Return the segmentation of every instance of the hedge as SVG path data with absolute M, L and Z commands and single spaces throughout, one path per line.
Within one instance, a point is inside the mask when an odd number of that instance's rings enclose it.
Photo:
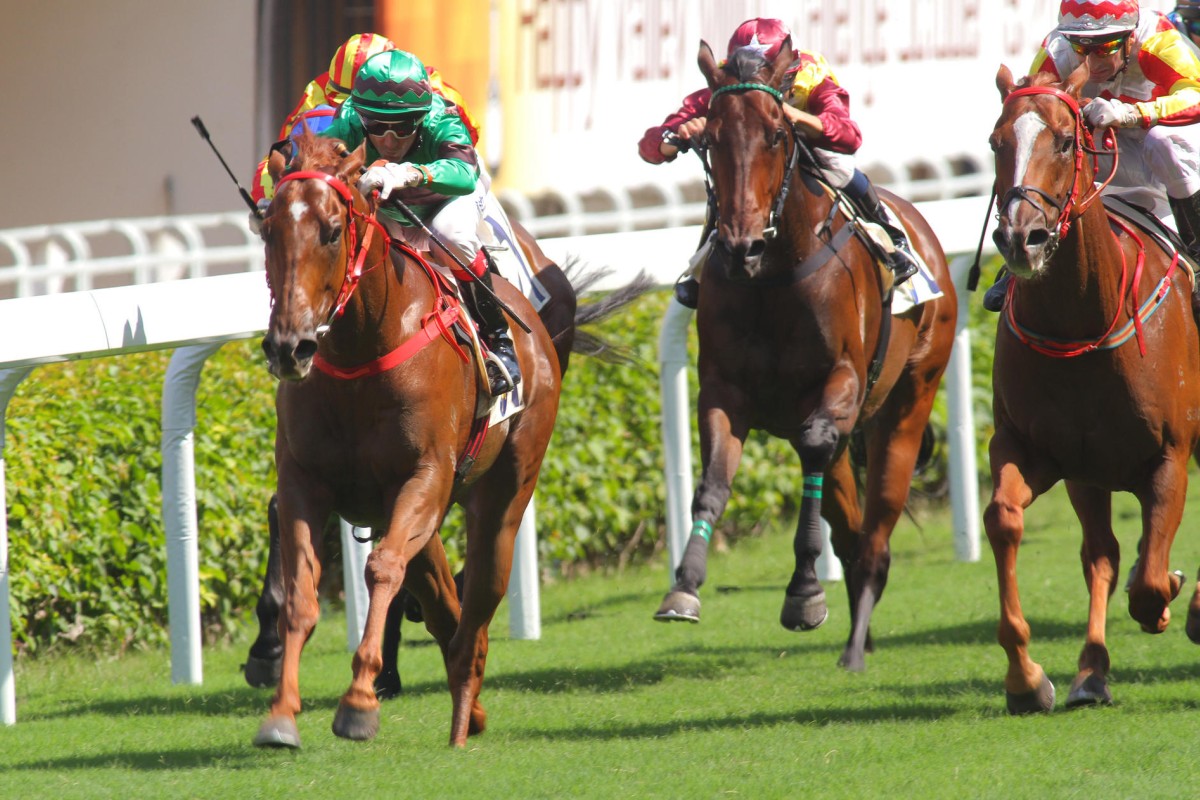
M 106 651 L 163 645 L 167 640 L 166 552 L 161 516 L 160 401 L 169 352 L 42 366 L 22 383 L 8 408 L 6 462 L 12 624 L 17 651 L 30 653 L 80 645 Z M 599 328 L 600 333 L 632 349 L 640 364 L 612 365 L 576 355 L 566 377 L 558 421 L 536 494 L 540 563 L 544 579 L 567 577 L 581 569 L 607 568 L 660 556 L 665 545 L 665 499 L 656 352 L 659 326 L 669 295 L 658 290 Z M 255 340 L 226 345 L 206 364 L 197 393 L 199 411 L 194 443 L 198 515 L 201 604 L 206 638 L 228 637 L 251 618 L 266 560 L 266 505 L 273 489 L 274 386 Z M 747 442 L 733 497 L 719 528 L 728 541 L 795 518 L 800 477 L 799 461 L 786 443 L 755 432 Z M 990 344 L 987 333 L 976 337 L 976 382 L 985 383 L 990 372 Z M 452 514 L 443 530 L 451 560 L 460 561 L 459 516 Z M 943 459 L 922 481 L 936 496 L 945 468 Z M 976 394 L 980 423 L 990 420 L 985 385 Z M 941 400 L 934 415 L 944 421 Z M 995 323 L 981 318 L 977 330 Z M 981 443 L 989 431 L 981 423 Z

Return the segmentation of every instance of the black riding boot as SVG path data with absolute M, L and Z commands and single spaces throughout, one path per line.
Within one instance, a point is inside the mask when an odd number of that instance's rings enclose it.
M 1200 264 L 1200 191 L 1190 197 L 1180 199 L 1168 198 L 1174 217 L 1177 230 L 1186 247 L 1188 254 L 1195 263 Z M 1192 312 L 1200 318 L 1200 275 L 1193 288 L 1192 299 Z
M 893 274 L 894 284 L 898 285 L 918 272 L 918 265 L 905 231 L 892 222 L 891 214 L 879 198 L 873 185 L 864 173 L 856 169 L 854 177 L 844 189 L 869 219 L 883 227 L 892 240 L 895 250 L 887 256 L 887 265 Z
M 472 281 L 460 282 L 479 327 L 481 336 L 494 357 L 487 360 L 487 369 L 492 396 L 499 396 L 510 391 L 521 382 L 520 368 L 507 320 L 492 291 L 492 273 L 487 269 L 481 276 Z
M 1011 274 L 1002 266 L 993 285 L 986 290 L 982 303 L 985 310 L 992 312 L 999 312 L 1003 307 L 1006 297 L 1008 284 L 1011 279 Z

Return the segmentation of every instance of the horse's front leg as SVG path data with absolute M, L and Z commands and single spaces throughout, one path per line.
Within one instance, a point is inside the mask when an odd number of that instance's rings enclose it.
M 824 478 L 841 442 L 848 438 L 857 420 L 860 399 L 858 374 L 852 365 L 844 364 L 831 371 L 823 389 L 820 405 L 806 421 L 799 434 L 790 440 L 801 461 L 803 476 L 803 487 L 798 524 L 793 543 L 795 560 L 794 572 L 786 589 L 780 620 L 782 626 L 790 630 L 801 631 L 811 630 L 823 624 L 828 615 L 825 593 L 815 573 L 815 563 L 822 550 L 823 542 L 820 526 Z
M 1113 532 L 1111 522 L 1111 491 L 1067 481 L 1068 495 L 1082 526 L 1083 536 L 1081 551 L 1082 568 L 1090 599 L 1086 640 L 1078 660 L 1078 672 L 1072 684 L 1067 701 L 1068 708 L 1099 703 L 1111 705 L 1112 699 L 1107 683 L 1110 662 L 1105 640 L 1108 601 L 1114 590 L 1119 567 L 1119 544 Z
M 685 549 L 675 573 L 675 582 L 653 617 L 657 620 L 699 622 L 700 609 L 699 588 L 705 581 L 707 552 L 713 529 L 730 499 L 732 482 L 740 461 L 748 427 L 743 409 L 746 401 L 743 393 L 732 385 L 702 380 L 698 401 L 699 434 L 701 450 L 702 472 L 700 484 L 694 494 L 691 508 L 693 524 Z
M 1028 656 L 1030 629 L 1021 609 L 1016 572 L 1017 553 L 1024 531 L 1024 511 L 1042 490 L 1054 481 L 1035 483 L 1028 474 L 1031 468 L 1020 445 L 999 422 L 989 446 L 993 493 L 983 517 L 985 529 L 992 549 L 997 572 L 1000 609 L 997 640 L 1007 654 L 1009 665 L 1005 680 L 1007 707 L 1011 715 L 1053 710 L 1055 695 L 1054 688 L 1041 666 Z
M 352 660 L 352 681 L 339 703 L 332 727 L 335 735 L 352 740 L 369 740 L 377 734 L 379 726 L 379 701 L 374 690 L 374 683 L 382 668 L 381 646 L 388 612 L 404 581 L 408 562 L 436 535 L 450 499 L 453 470 L 433 464 L 415 470 L 414 475 L 404 483 L 391 504 L 391 517 L 386 532 L 367 558 L 365 573 L 369 602 L 363 636 Z
M 1130 616 L 1139 623 L 1144 632 L 1163 633 L 1170 620 L 1169 603 L 1178 595 L 1183 581 L 1183 573 L 1170 573 L 1169 568 L 1170 551 L 1182 517 L 1188 483 L 1187 454 L 1167 452 L 1156 470 L 1152 473 L 1141 491 L 1136 492 L 1142 507 L 1142 533 L 1138 563 L 1129 588 L 1128 607 Z
M 256 605 L 256 614 L 259 624 L 259 632 L 249 651 L 247 660 L 243 667 L 244 677 L 249 685 L 257 688 L 274 687 L 279 683 L 283 649 L 279 629 L 279 617 L 284 598 L 284 584 L 280 559 L 280 539 L 277 504 L 277 497 L 272 495 L 268 507 L 269 544 L 267 564 L 262 591 Z
M 320 581 L 324 523 L 329 518 L 331 502 L 327 494 L 314 484 L 302 482 L 298 467 L 288 459 L 277 457 L 279 467 L 278 498 L 281 572 L 283 577 L 284 597 L 279 623 L 283 641 L 283 649 L 279 681 L 268 716 L 253 739 L 256 746 L 300 747 L 300 739 L 294 718 L 301 709 L 298 675 L 301 652 L 320 618 L 317 590 Z

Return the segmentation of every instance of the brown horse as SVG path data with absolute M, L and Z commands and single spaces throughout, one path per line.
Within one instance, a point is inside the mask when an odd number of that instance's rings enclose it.
M 700 393 L 698 407 L 703 474 L 692 504 L 693 528 L 673 586 L 656 615 L 656 619 L 698 621 L 709 534 L 726 506 L 746 435 L 754 427 L 789 441 L 802 462 L 804 487 L 794 544 L 795 568 L 785 592 L 781 623 L 790 630 L 808 630 L 822 624 L 827 615 L 824 593 L 813 568 L 822 546 L 818 516 L 830 522 L 835 553 L 844 564 L 851 616 L 850 636 L 839 663 L 852 670 L 864 669 L 871 613 L 886 585 L 890 560 L 888 540 L 906 501 L 920 445 L 941 376 L 949 359 L 956 320 L 956 300 L 943 252 L 932 230 L 912 205 L 888 194 L 890 204 L 946 294 L 893 318 L 884 298 L 888 291 L 874 252 L 857 235 L 818 180 L 819 165 L 785 116 L 780 87 L 790 63 L 790 42 L 771 63 L 742 51 L 719 69 L 707 44 L 700 45 L 699 66 L 713 92 L 705 128 L 717 205 L 717 242 L 705 268 L 698 307 Z M 861 510 L 847 446 L 856 427 L 866 436 L 865 509 Z
M 348 154 L 339 142 L 302 135 L 286 172 L 273 172 L 278 191 L 262 227 L 273 306 L 263 346 L 272 373 L 281 379 L 277 395 L 276 454 L 281 561 L 285 590 L 280 626 L 283 636 L 282 674 L 268 715 L 254 741 L 260 745 L 300 746 L 295 716 L 301 710 L 298 677 L 301 650 L 317 622 L 322 530 L 331 513 L 383 534 L 366 562 L 369 605 L 363 638 L 353 658 L 353 680 L 339 703 L 332 730 L 347 739 L 369 739 L 379 730 L 379 704 L 372 685 L 381 667 L 380 647 L 387 609 L 403 584 L 420 599 L 426 625 L 442 650 L 453 703 L 450 742 L 457 747 L 486 726 L 486 715 L 479 701 L 488 647 L 488 626 L 507 585 L 516 530 L 533 491 L 557 413 L 561 369 L 550 337 L 525 299 L 507 282 L 495 281 L 497 293 L 533 330 L 512 329 L 523 373 L 521 413 L 483 429 L 475 422 L 481 384 L 475 366 L 448 328 L 463 312 L 434 269 L 411 250 L 391 248 L 368 203 L 354 187 L 364 161 L 364 148 Z M 461 608 L 438 530 L 452 501 L 467 511 L 467 558 Z
M 538 311 L 538 315 L 553 340 L 561 375 L 565 375 L 572 351 L 617 363 L 628 360 L 623 353 L 584 328 L 607 318 L 653 287 L 651 279 L 641 277 L 599 299 L 579 305 L 576 297 L 607 274 L 604 268 L 582 269 L 577 263 L 569 263 L 565 270 L 547 257 L 531 234 L 514 219 L 511 224 L 528 262 L 550 298 Z M 259 629 L 243 668 L 246 681 L 254 687 L 274 687 L 278 682 L 282 664 L 283 645 L 278 627 L 279 615 L 284 599 L 283 577 L 279 559 L 279 536 L 276 498 L 272 496 L 268 510 L 269 546 L 266 572 L 256 611 Z M 397 662 L 404 618 L 422 621 L 420 606 L 407 590 L 401 590 L 389 609 L 382 642 L 382 668 L 374 683 L 378 699 L 387 699 L 398 695 L 403 691 Z M 326 540 L 336 547 L 341 547 L 335 524 L 326 531 Z M 281 168 L 284 162 L 279 160 L 275 168 Z
M 1180 576 L 1168 573 L 1168 557 L 1184 506 L 1188 462 L 1200 438 L 1200 348 L 1190 309 L 1190 284 L 1178 261 L 1151 237 L 1106 211 L 1095 185 L 1097 152 L 1079 111 L 1088 69 L 1084 65 L 1060 85 L 1042 74 L 1015 84 L 1008 68 L 1000 67 L 996 80 L 1004 105 L 989 142 L 995 154 L 999 222 L 994 240 L 1014 277 L 996 337 L 993 380 L 995 432 L 990 443 L 990 465 L 994 489 L 983 518 L 997 567 L 1000 607 L 998 639 L 1010 662 L 1005 680 L 1008 712 L 1015 714 L 1051 710 L 1055 692 L 1042 667 L 1029 656 L 1030 628 L 1022 613 L 1016 579 L 1016 558 L 1024 527 L 1025 509 L 1061 479 L 1083 528 L 1082 567 L 1090 598 L 1087 632 L 1067 706 L 1111 702 L 1105 634 L 1107 603 L 1118 581 L 1119 547 L 1111 522 L 1111 492 L 1124 490 L 1137 496 L 1143 511 L 1138 563 L 1129 584 L 1128 613 L 1149 633 L 1163 632 L 1170 618 L 1168 603 L 1180 590 Z

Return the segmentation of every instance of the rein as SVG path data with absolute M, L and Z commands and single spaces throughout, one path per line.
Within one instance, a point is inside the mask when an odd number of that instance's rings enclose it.
M 444 280 L 422 255 L 406 243 L 393 240 L 374 213 L 366 214 L 356 209 L 351 189 L 336 176 L 321 171 L 304 170 L 282 176 L 276 187 L 293 180 L 319 180 L 334 189 L 343 200 L 350 216 L 351 224 L 347 226 L 347 266 L 344 279 L 334 306 L 326 323 L 318 328 L 318 332 L 327 332 L 332 322 L 343 314 L 346 306 L 364 274 L 387 262 L 391 248 L 397 249 L 418 263 L 432 284 L 435 292 L 434 310 L 424 317 L 419 332 L 382 357 L 352 368 L 344 368 L 331 364 L 318 353 L 313 358 L 313 366 L 321 372 L 337 379 L 351 380 L 383 373 L 403 363 L 441 335 L 465 363 L 470 359 L 455 340 L 450 328 L 461 316 L 461 305 L 444 284 Z M 376 230 L 384 238 L 384 254 L 379 262 L 364 270 L 363 265 Z M 356 219 L 361 219 L 367 226 L 367 231 L 359 244 Z

